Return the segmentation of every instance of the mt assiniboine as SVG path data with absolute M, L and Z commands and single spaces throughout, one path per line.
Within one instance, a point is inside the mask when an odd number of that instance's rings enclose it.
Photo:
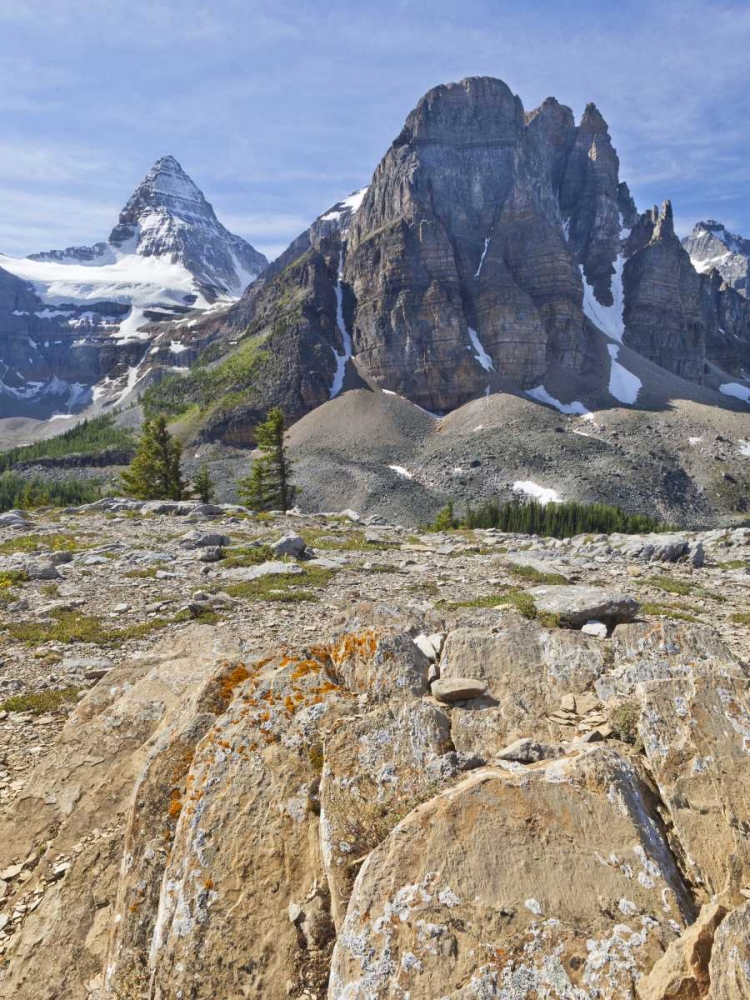
M 40 415 L 75 412 L 99 400 L 117 404 L 131 399 L 140 376 L 145 373 L 144 358 L 160 359 L 166 367 L 181 367 L 179 344 L 172 350 L 164 335 L 165 325 L 176 319 L 195 316 L 237 298 L 268 264 L 266 258 L 243 239 L 230 233 L 218 220 L 211 205 L 174 157 L 164 156 L 156 162 L 126 204 L 106 242 L 38 253 L 22 260 L 0 255 L 0 415 Z

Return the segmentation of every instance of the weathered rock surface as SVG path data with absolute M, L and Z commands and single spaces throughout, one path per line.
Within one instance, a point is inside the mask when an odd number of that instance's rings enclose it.
M 746 1000 L 750 995 L 750 903 L 745 903 L 727 916 L 720 926 L 715 935 L 709 971 L 711 986 L 708 995 L 709 1000 Z
M 698 917 L 668 949 L 651 970 L 637 985 L 638 1000 L 698 1000 L 706 995 L 710 984 L 709 967 L 716 930 L 728 912 L 722 904 L 707 904 L 701 911 Z
M 504 749 L 510 741 L 533 734 L 556 739 L 560 732 L 560 724 L 549 719 L 565 694 L 592 691 L 596 679 L 607 670 L 609 659 L 601 641 L 571 631 L 545 628 L 516 616 L 505 616 L 497 621 L 497 630 L 459 627 L 447 636 L 440 663 L 441 681 L 453 678 L 474 678 L 487 684 L 489 696 L 465 708 L 454 708 L 452 715 L 452 735 L 456 749 L 489 757 Z
M 740 889 L 750 883 L 750 763 L 750 680 L 703 675 L 677 679 L 646 682 L 635 690 L 641 706 L 640 730 L 654 777 L 662 798 L 668 807 L 691 880 L 702 887 L 710 898 L 716 896 L 738 903 L 742 901 Z
M 538 611 L 560 617 L 560 621 L 574 628 L 580 628 L 591 620 L 599 620 L 611 626 L 634 620 L 638 610 L 638 602 L 624 594 L 589 586 L 577 586 L 547 585 L 532 588 L 530 592 Z
M 366 1000 L 407 995 L 414 1000 L 525 995 L 630 998 L 639 974 L 648 970 L 693 915 L 689 894 L 669 851 L 666 836 L 634 766 L 609 749 L 596 749 L 518 774 L 497 768 L 482 769 L 411 813 L 369 857 L 357 878 L 346 918 L 334 951 L 328 1000 Z M 649 816 L 649 836 L 645 835 L 643 816 Z
M 492 532 L 415 537 L 402 528 L 292 513 L 260 519 L 228 507 L 205 513 L 195 504 L 144 505 L 113 501 L 76 513 L 30 513 L 31 529 L 3 526 L 4 571 L 48 558 L 60 574 L 55 583 L 11 575 L 0 616 L 0 782 L 0 996 L 22 1000 L 161 1000 L 239 997 L 415 1000 L 542 997 L 570 1000 L 679 996 L 746 997 L 749 793 L 746 744 L 750 736 L 745 608 L 747 528 L 685 536 L 705 549 L 705 565 L 697 571 L 686 557 L 648 570 L 633 548 L 605 535 L 558 541 Z M 523 589 L 511 559 L 530 555 L 588 583 L 611 573 L 614 587 L 641 599 L 644 619 L 597 638 L 489 604 Z M 255 549 L 292 533 L 309 539 L 331 558 L 270 564 L 284 573 L 253 587 Z M 183 544 L 185 526 L 231 538 L 224 554 L 235 564 L 200 563 Z M 668 589 L 678 589 L 697 622 L 669 620 Z M 452 683 L 483 695 L 466 701 L 439 703 L 433 695 Z

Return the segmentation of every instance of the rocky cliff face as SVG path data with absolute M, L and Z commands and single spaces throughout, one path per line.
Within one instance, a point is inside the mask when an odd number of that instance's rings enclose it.
M 534 390 L 535 398 L 548 399 L 545 379 L 573 382 L 593 399 L 633 404 L 639 390 L 622 389 L 621 378 L 642 385 L 617 359 L 618 341 L 667 371 L 701 384 L 712 365 L 741 378 L 750 350 L 749 315 L 737 291 L 697 273 L 674 231 L 670 204 L 639 215 L 619 171 L 619 161 L 601 111 L 589 103 L 577 125 L 571 110 L 551 98 L 529 113 L 501 80 L 481 77 L 432 89 L 417 105 L 375 171 L 370 187 L 323 214 L 265 273 L 233 309 L 192 329 L 194 341 L 231 353 L 231 342 L 249 331 L 260 336 L 283 370 L 290 414 L 297 417 L 302 400 L 323 400 L 342 390 L 341 361 L 350 384 L 354 376 L 407 397 L 430 411 L 448 411 L 496 389 Z M 302 288 L 312 311 L 326 318 L 319 329 L 298 326 L 291 341 L 278 337 L 270 317 L 285 313 L 296 260 L 319 261 L 319 279 L 311 299 L 309 282 Z M 269 378 L 263 389 L 254 385 L 254 407 L 286 403 Z M 325 343 L 335 366 L 309 363 Z M 608 362 L 598 330 L 610 338 Z
M 671 203 L 666 201 L 661 211 L 654 210 L 645 214 L 627 242 L 626 251 L 631 251 L 626 261 L 623 274 L 624 298 L 624 343 L 664 368 L 690 380 L 700 382 L 703 378 L 706 355 L 706 327 L 701 307 L 701 279 L 693 267 L 674 230 Z

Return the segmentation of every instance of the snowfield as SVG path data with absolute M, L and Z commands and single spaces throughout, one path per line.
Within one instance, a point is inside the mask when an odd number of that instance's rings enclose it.
M 561 502 L 561 498 L 557 491 L 551 488 L 545 488 L 531 481 L 515 481 L 512 485 L 513 491 L 531 497 L 543 505 L 550 503 L 557 503 Z
M 608 350 L 611 360 L 610 375 L 608 391 L 617 400 L 627 405 L 632 405 L 636 403 L 642 384 L 639 378 L 629 371 L 617 360 L 620 348 L 615 344 L 608 344 Z

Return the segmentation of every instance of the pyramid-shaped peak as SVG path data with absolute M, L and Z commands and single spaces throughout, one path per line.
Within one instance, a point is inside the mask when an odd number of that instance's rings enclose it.
M 184 170 L 176 158 L 171 155 L 166 155 L 157 159 L 136 191 L 134 197 L 147 192 L 152 196 L 157 195 L 162 195 L 173 198 L 204 202 L 205 198 L 201 190 Z

